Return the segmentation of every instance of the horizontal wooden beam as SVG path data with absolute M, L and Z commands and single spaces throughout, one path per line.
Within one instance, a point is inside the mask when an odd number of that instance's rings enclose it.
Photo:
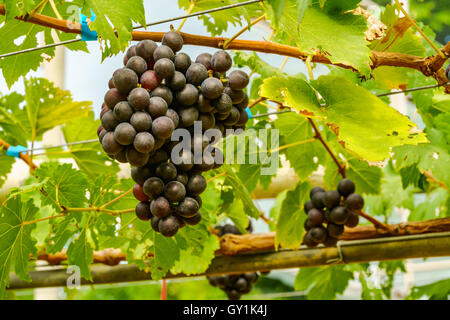
M 325 265 L 357 263 L 388 260 L 397 260 L 415 258 L 450 256 L 450 232 L 428 234 L 350 241 L 339 241 L 337 247 L 302 249 L 294 251 L 283 250 L 252 254 L 244 254 L 236 256 L 219 256 L 214 258 L 208 270 L 200 275 L 237 274 L 247 272 L 295 268 L 324 266 Z M 139 270 L 137 266 L 120 264 L 116 266 L 95 265 L 91 267 L 93 282 L 82 279 L 80 284 L 101 284 L 152 280 L 150 274 Z M 62 267 L 53 267 L 49 270 L 30 271 L 31 282 L 21 280 L 15 274 L 11 274 L 9 289 L 20 289 L 46 287 L 65 287 L 68 279 L 71 275 Z M 190 277 L 183 274 L 169 274 L 166 278 L 173 278 Z

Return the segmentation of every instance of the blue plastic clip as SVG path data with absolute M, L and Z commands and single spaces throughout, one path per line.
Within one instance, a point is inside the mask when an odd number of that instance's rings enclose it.
M 245 109 L 248 115 L 248 118 L 251 119 L 253 118 L 251 111 L 248 107 Z
M 21 153 L 27 150 L 27 148 L 19 145 L 20 146 L 10 146 L 7 151 L 6 154 L 13 157 L 18 158 L 20 157 L 20 153 Z
M 81 35 L 82 41 L 95 41 L 99 38 L 96 31 L 91 31 L 90 29 L 87 21 L 88 17 L 80 12 L 81 30 Z M 90 21 L 95 21 L 96 16 L 92 10 L 91 9 L 91 14 Z

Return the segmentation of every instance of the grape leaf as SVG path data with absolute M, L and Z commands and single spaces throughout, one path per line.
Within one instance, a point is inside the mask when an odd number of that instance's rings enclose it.
M 259 218 L 260 214 L 258 209 L 256 208 L 254 203 L 249 192 L 242 182 L 236 174 L 231 166 L 225 163 L 217 172 L 218 173 L 226 172 L 226 177 L 223 184 L 231 186 L 235 193 L 242 202 L 244 211 L 248 216 L 255 218 Z
M 89 18 L 91 10 L 95 13 L 96 17 L 95 21 L 89 25 L 91 30 L 97 31 L 99 37 L 107 43 L 102 55 L 103 59 L 126 49 L 132 37 L 131 33 L 133 26 L 133 21 L 142 25 L 146 24 L 144 7 L 142 0 L 118 0 L 114 1 L 114 9 L 111 11 L 111 2 L 107 0 L 84 0 L 82 12 Z
M 364 74 L 370 73 L 370 52 L 364 33 L 367 29 L 367 21 L 361 16 L 357 16 L 350 12 L 343 12 L 350 9 L 354 9 L 359 1 L 346 2 L 343 7 L 344 2 L 338 1 L 331 1 L 322 10 L 316 2 L 310 7 L 307 8 L 300 23 L 298 24 L 299 8 L 296 0 L 289 0 L 280 18 L 278 25 L 273 26 L 277 31 L 276 39 L 281 40 L 283 43 L 291 45 L 293 41 L 301 51 L 307 54 L 315 54 L 317 49 L 327 55 L 330 60 L 334 63 L 342 63 L 353 67 Z M 269 19 L 272 20 L 272 18 L 269 11 Z M 351 56 L 347 52 L 352 52 Z
M 208 231 L 206 224 L 203 222 L 195 227 L 187 226 L 185 227 L 178 232 L 176 236 L 177 242 L 180 248 L 180 258 L 171 269 L 171 273 L 183 273 L 188 275 L 202 273 L 207 269 L 215 255 L 215 251 L 220 248 L 219 239 Z
M 280 114 L 275 122 L 275 126 L 280 132 L 284 145 L 289 145 L 305 141 L 304 143 L 287 148 L 284 153 L 291 166 L 299 177 L 301 179 L 308 177 L 311 173 L 317 169 L 319 164 L 324 158 L 324 149 L 318 140 L 314 140 L 314 132 L 306 117 L 293 113 L 287 114 Z M 313 160 L 317 157 L 317 161 Z
M 117 162 L 111 160 L 111 158 L 105 154 L 101 147 L 99 142 L 95 142 L 68 146 L 68 150 L 58 152 L 58 150 L 52 149 L 47 152 L 48 156 L 51 158 L 56 158 L 69 157 L 74 159 L 77 165 L 89 178 L 94 179 L 97 177 L 99 172 L 107 174 L 113 174 L 118 172 L 119 170 Z M 100 124 L 100 120 L 94 120 L 94 113 L 90 111 L 87 117 L 78 117 L 62 128 L 62 129 L 66 143 L 97 139 L 97 129 Z M 83 131 L 79 129 L 83 127 Z
M 257 3 L 248 5 L 216 12 L 200 16 L 198 19 L 200 19 L 206 27 L 208 32 L 213 36 L 219 35 L 228 30 L 229 24 L 235 26 L 242 26 L 245 20 L 249 26 L 250 24 L 250 18 L 262 15 L 262 9 Z M 221 7 L 245 1 L 237 0 L 197 0 L 193 8 L 192 13 Z M 180 8 L 187 10 L 191 4 L 191 0 L 179 0 L 178 3 Z
M 222 203 L 219 208 L 219 212 L 223 212 L 233 223 L 238 229 L 241 233 L 245 234 L 247 228 L 249 224 L 249 219 L 244 210 L 245 207 L 241 201 L 236 201 L 239 199 L 239 195 L 234 192 L 229 185 L 224 191 L 222 188 L 221 197 Z
M 245 66 L 249 67 L 252 71 L 258 73 L 263 79 L 278 75 L 283 73 L 279 69 L 272 66 L 263 60 L 254 52 L 250 54 L 242 51 L 237 51 L 234 56 L 234 62 L 236 66 L 241 68 Z
M 310 115 L 322 116 L 323 112 L 319 103 L 315 92 L 308 82 L 297 77 L 288 76 L 288 77 L 275 76 L 270 78 L 265 79 L 263 84 L 260 89 L 260 96 L 278 102 L 295 109 L 306 113 Z
M 447 212 L 446 203 L 449 196 L 447 191 L 443 188 L 438 188 L 427 194 L 426 201 L 419 204 L 412 209 L 410 214 L 408 217 L 408 221 L 421 221 L 433 219 L 447 217 Z
M 153 245 L 150 249 L 151 252 L 153 252 L 153 256 L 149 260 L 149 268 L 153 279 L 158 280 L 165 276 L 169 270 L 173 267 L 175 263 L 180 257 L 180 250 L 175 239 L 165 237 L 158 233 L 152 232 L 154 236 Z
M 323 266 L 325 267 L 304 268 L 300 269 L 295 279 L 294 286 L 295 290 L 303 291 L 307 289 L 307 298 L 313 300 L 328 300 L 336 298 L 336 295 L 343 293 L 351 279 L 353 279 L 353 273 L 349 271 L 345 270 L 345 266 Z
M 30 235 L 35 227 L 35 224 L 23 224 L 34 219 L 39 210 L 37 207 L 35 207 L 32 200 L 23 203 L 20 195 L 10 198 L 2 205 L 0 213 L 0 298 L 4 295 L 5 289 L 9 281 L 9 273 L 12 266 L 14 266 L 15 273 L 21 278 L 28 281 L 31 280 L 28 274 L 28 262 L 30 258 L 30 254 L 36 255 L 36 240 Z
M 426 295 L 430 300 L 448 300 L 450 293 L 450 279 L 444 279 L 439 281 L 431 283 L 426 285 L 413 287 L 409 296 L 408 295 L 408 299 L 416 300 L 421 298 Z
M 300 181 L 293 190 L 288 191 L 285 198 L 282 202 L 276 230 L 275 246 L 278 247 L 280 244 L 283 248 L 298 249 L 302 242 L 304 231 L 304 222 L 307 216 L 303 211 L 303 205 L 308 200 L 310 185 L 308 182 L 302 182 Z
M 93 263 L 93 249 L 87 238 L 87 230 L 85 226 L 78 236 L 69 246 L 67 251 L 68 261 L 70 265 L 74 265 L 80 267 L 80 275 L 86 279 L 92 281 L 92 276 L 89 269 L 89 264 Z
M 1 97 L 0 100 L 0 136 L 10 144 L 14 146 L 19 145 L 26 146 L 29 134 L 26 130 L 22 125 L 22 119 L 19 115 L 23 115 L 20 105 L 24 100 L 23 96 L 15 92 Z
M 2 54 L 24 50 L 24 49 L 33 48 L 38 46 L 38 34 L 44 31 L 45 28 L 35 24 L 27 23 L 14 19 L 6 22 L 0 29 L 0 37 L 2 40 L 0 43 L 0 54 Z M 36 71 L 44 59 L 43 53 L 53 58 L 55 52 L 55 48 L 48 48 L 33 52 L 11 56 L 6 58 L 0 59 L 0 68 L 7 84 L 10 87 L 18 80 L 20 76 L 24 76 L 31 70 Z
M 5 0 L 4 3 L 5 3 L 6 13 L 6 20 L 10 20 L 16 18 L 14 17 L 23 16 L 26 14 L 31 12 L 36 6 L 36 4 L 34 0 Z
M 15 162 L 15 158 L 0 154 L 0 188 L 3 186 L 6 181 L 7 176 L 11 171 L 12 167 Z
M 447 186 L 450 186 L 450 155 L 448 151 L 448 147 L 435 144 L 421 144 L 417 146 L 401 146 L 394 149 L 394 160 L 396 161 L 395 168 L 398 170 L 415 164 L 422 174 L 430 170 L 434 178 Z
M 60 210 L 57 204 L 58 204 L 67 208 L 81 208 L 85 206 L 87 200 L 86 197 L 86 191 L 88 184 L 84 175 L 79 171 L 72 168 L 72 164 L 59 164 L 54 162 L 52 163 L 44 163 L 34 172 L 39 181 L 49 178 L 43 189 L 46 194 L 43 198 L 43 203 L 52 205 L 55 209 Z
M 414 208 L 413 191 L 412 186 L 405 189 L 402 188 L 400 177 L 394 170 L 390 161 L 383 170 L 384 172 L 384 176 L 381 181 L 380 194 L 378 195 L 366 195 L 364 198 L 366 204 L 364 209 L 371 214 L 381 216 L 390 217 L 394 208 L 406 208 L 411 210 Z
M 412 145 L 427 141 L 424 134 L 419 132 L 415 124 L 367 90 L 350 82 L 348 79 L 331 76 L 321 76 L 313 84 L 327 102 L 327 122 L 333 123 L 337 125 L 338 138 L 344 142 L 346 149 L 367 160 L 372 161 L 383 160 L 388 157 L 392 147 L 403 145 Z

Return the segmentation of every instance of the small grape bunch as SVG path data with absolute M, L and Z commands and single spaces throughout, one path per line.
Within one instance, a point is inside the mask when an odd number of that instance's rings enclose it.
M 351 228 L 356 227 L 359 222 L 359 217 L 357 213 L 363 209 L 364 205 L 364 200 L 361 195 L 354 193 L 355 189 L 355 185 L 350 179 L 343 179 L 338 183 L 337 191 L 333 190 L 327 191 L 319 187 L 314 187 L 310 192 L 310 200 L 304 204 L 304 211 L 308 216 L 304 225 L 306 232 L 302 242 L 309 247 L 314 247 L 321 243 L 327 246 L 332 246 L 336 245 L 338 238 L 344 231 L 344 226 Z
M 252 287 L 258 280 L 260 275 L 256 272 L 251 272 L 237 275 L 228 275 L 208 276 L 207 278 L 212 286 L 217 287 L 221 289 L 226 293 L 229 300 L 239 300 L 243 294 L 247 294 L 251 291 Z M 241 234 L 237 227 L 231 224 L 224 224 L 226 225 L 214 227 L 218 232 L 218 236 L 222 236 L 226 234 Z M 250 233 L 254 230 L 250 221 L 247 231 Z M 264 271 L 260 273 L 266 275 L 270 272 L 268 271 Z

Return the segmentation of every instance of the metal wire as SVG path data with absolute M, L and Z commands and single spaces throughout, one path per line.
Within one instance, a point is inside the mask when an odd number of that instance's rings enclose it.
M 378 97 L 380 97 L 398 94 L 402 93 L 406 93 L 416 91 L 422 90 L 435 88 L 450 84 L 448 81 L 447 83 L 432 85 L 425 86 L 421 87 L 414 88 L 398 91 L 389 92 L 382 94 L 377 94 Z
M 133 29 L 137 29 L 141 28 L 165 23 L 179 20 L 206 14 L 224 10 L 233 8 L 252 4 L 264 1 L 265 0 L 253 0 L 249 1 L 243 2 L 217 8 L 201 11 L 194 13 L 186 15 L 168 19 L 162 20 L 144 25 L 138 26 L 133 28 Z
M 49 48 L 56 47 L 61 45 L 65 45 L 77 42 L 82 40 L 79 38 L 75 38 L 77 39 L 66 40 L 68 41 L 59 42 L 42 46 L 37 47 L 9 53 L 4 54 L 0 55 L 0 59 L 16 55 L 26 53 L 32 52 Z
M 24 149 L 23 153 L 29 152 L 33 152 L 39 150 L 44 150 L 56 148 L 60 148 L 68 146 L 84 144 L 96 142 L 100 142 L 99 141 L 98 139 L 91 139 L 93 140 L 88 140 L 73 142 L 59 145 L 53 146 L 42 147 L 25 150 Z

